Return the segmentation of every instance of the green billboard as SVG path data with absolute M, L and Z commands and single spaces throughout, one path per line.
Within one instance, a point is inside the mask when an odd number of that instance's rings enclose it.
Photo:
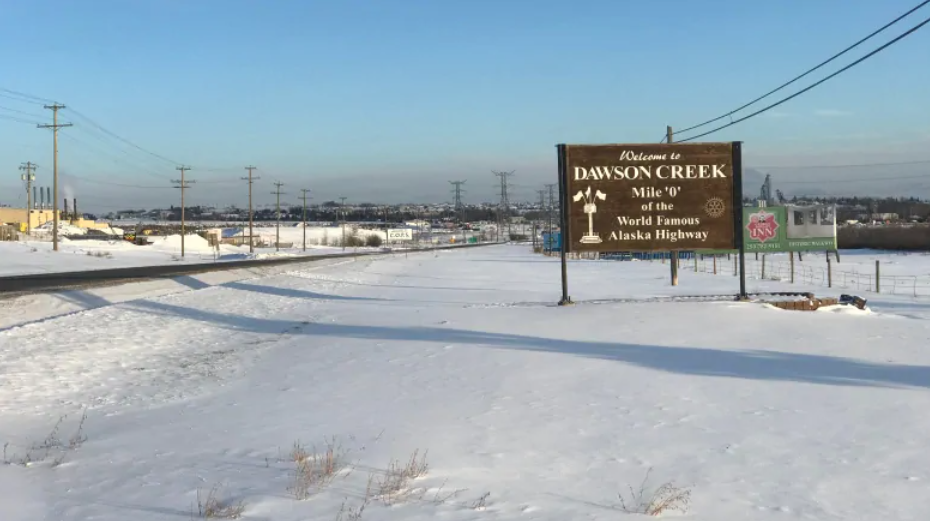
M 744 247 L 746 252 L 832 251 L 837 249 L 836 234 L 835 206 L 807 206 L 747 207 L 743 207 L 743 229 Z M 730 253 L 734 250 L 697 250 L 699 254 Z

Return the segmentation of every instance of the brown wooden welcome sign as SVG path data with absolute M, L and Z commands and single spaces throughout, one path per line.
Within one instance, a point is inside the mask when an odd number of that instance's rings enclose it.
M 735 249 L 738 245 L 741 210 L 741 143 L 559 145 L 559 164 L 565 221 L 561 246 L 567 251 L 578 252 L 660 251 L 703 249 Z

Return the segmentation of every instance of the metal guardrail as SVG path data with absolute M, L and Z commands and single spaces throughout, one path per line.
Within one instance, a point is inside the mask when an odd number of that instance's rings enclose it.
M 173 265 L 164 265 L 69 272 L 32 274 L 0 277 L 0 296 L 9 297 L 17 294 L 56 291 L 70 289 L 119 284 L 129 282 L 168 278 L 212 272 L 248 268 L 267 267 L 293 264 L 317 262 L 328 259 L 367 257 L 399 252 L 388 249 L 376 252 L 351 252 L 328 255 L 290 257 L 278 259 L 234 261 Z M 400 250 L 400 252 L 416 253 L 441 250 L 462 249 L 495 245 L 500 243 L 478 243 Z

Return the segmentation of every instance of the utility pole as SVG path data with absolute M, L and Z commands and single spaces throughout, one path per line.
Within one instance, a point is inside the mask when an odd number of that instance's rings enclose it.
M 58 203 L 58 145 L 58 129 L 72 126 L 72 123 L 58 124 L 58 111 L 66 106 L 55 103 L 51 105 L 45 105 L 44 108 L 53 111 L 53 124 L 49 125 L 45 124 L 36 125 L 40 128 L 53 129 L 53 184 L 54 188 L 53 207 L 53 251 L 58 251 L 59 240 L 58 232 L 59 226 Z
M 547 184 L 545 185 L 548 190 L 548 201 L 547 216 L 548 224 L 547 222 L 548 235 L 549 239 L 548 239 L 550 248 L 551 248 L 553 228 L 552 230 L 552 212 L 555 205 L 554 198 L 554 190 L 556 186 L 555 184 Z
M 345 226 L 346 216 L 344 207 L 345 205 L 345 200 L 348 198 L 343 196 L 339 198 L 341 201 L 340 208 L 342 215 L 341 221 L 342 233 L 342 248 L 344 252 L 346 248 L 346 241 Z
M 509 211 L 508 178 L 514 174 L 514 171 L 505 172 L 501 171 L 492 171 L 494 175 L 500 178 L 501 197 L 499 207 L 499 229 L 498 234 L 503 226 L 504 212 L 507 211 L 509 216 Z M 510 233 L 510 228 L 509 217 L 508 220 L 508 233 L 505 242 L 509 241 Z
M 35 176 L 34 172 L 36 165 L 30 162 L 25 162 L 18 168 L 26 173 L 21 175 L 21 179 L 26 183 L 27 201 L 27 212 L 26 216 L 27 226 L 27 236 L 31 235 L 31 217 L 33 201 L 32 200 L 32 184 L 35 180 Z
M 670 252 L 670 266 L 671 286 L 678 286 L 678 273 L 679 253 L 676 249 Z M 667 126 L 667 130 L 666 139 L 668 144 L 672 144 L 674 135 L 673 129 L 671 126 Z
M 260 179 L 259 177 L 253 177 L 253 171 L 257 168 L 253 166 L 248 166 L 244 168 L 248 171 L 249 175 L 240 179 L 248 181 L 249 191 L 249 239 L 250 253 L 254 253 L 253 221 L 252 187 L 254 181 Z
M 276 251 L 279 251 L 280 239 L 280 220 L 281 216 L 280 209 L 280 196 L 282 195 L 281 188 L 284 184 L 280 182 L 276 182 L 272 184 L 274 184 L 276 188 L 275 192 L 272 192 L 272 195 L 276 195 L 277 198 L 276 203 L 276 217 L 277 221 L 276 226 L 276 240 L 275 247 Z
M 194 183 L 194 181 L 189 181 L 185 179 L 185 172 L 190 170 L 190 167 L 184 166 L 179 166 L 175 169 L 181 172 L 181 176 L 179 180 L 172 180 L 173 183 L 178 183 L 173 187 L 180 189 L 181 193 L 181 257 L 185 257 L 185 237 L 186 233 L 185 222 L 185 190 L 190 187 L 190 183 Z
M 536 190 L 540 198 L 540 212 L 544 211 L 546 207 L 546 198 L 547 190 Z M 535 222 L 539 220 L 538 218 L 534 220 L 533 235 L 533 241 L 535 245 L 536 239 L 536 229 Z
M 301 189 L 303 202 L 303 251 L 306 251 L 306 239 L 307 217 L 307 205 L 308 193 L 312 190 L 306 189 Z

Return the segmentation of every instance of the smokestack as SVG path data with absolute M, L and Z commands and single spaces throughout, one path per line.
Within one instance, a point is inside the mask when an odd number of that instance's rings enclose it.
M 44 210 L 45 206 L 45 192 L 44 188 L 40 187 L 40 192 L 39 208 Z
M 73 198 L 73 212 L 74 218 L 71 223 L 74 223 L 74 221 L 79 221 L 81 218 L 79 213 L 78 212 L 78 208 L 76 198 L 77 197 Z
M 30 208 L 30 210 L 32 210 L 37 207 L 39 207 L 40 208 L 37 195 L 38 195 L 38 187 L 33 186 L 33 193 L 32 204 L 34 208 Z
M 69 214 L 68 211 L 68 202 L 67 198 L 64 198 L 64 204 L 62 217 L 66 219 L 66 217 L 67 219 Z
M 46 187 L 45 208 L 48 209 L 52 208 L 52 202 L 51 187 Z

